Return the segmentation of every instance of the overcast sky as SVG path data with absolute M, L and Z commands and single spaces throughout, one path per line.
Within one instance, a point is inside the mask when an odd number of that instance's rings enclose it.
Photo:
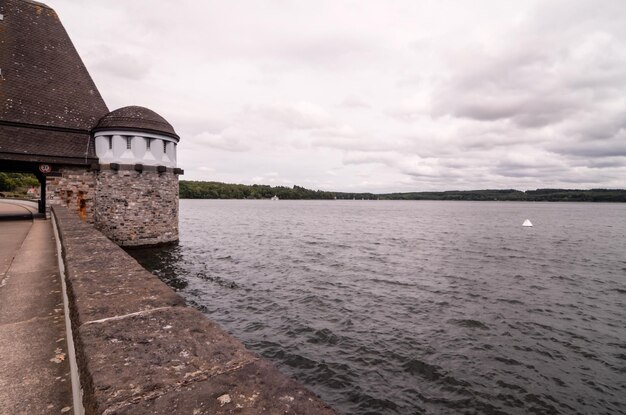
M 180 136 L 179 166 L 185 169 L 184 179 L 300 186 L 326 190 L 375 192 L 497 188 L 533 189 L 543 187 L 589 188 L 596 187 L 626 187 L 626 0 L 452 1 L 228 0 L 218 1 L 110 0 L 104 1 L 47 0 L 59 15 L 110 109 L 137 104 L 155 110 L 171 122 Z

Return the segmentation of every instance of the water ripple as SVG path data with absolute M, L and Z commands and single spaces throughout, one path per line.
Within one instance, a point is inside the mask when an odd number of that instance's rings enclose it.
M 181 242 L 175 247 L 130 252 L 197 307 L 254 350 L 312 389 L 343 414 L 549 414 L 626 413 L 626 204 L 611 204 L 319 201 L 180 201 Z M 526 230 L 520 225 L 528 217 L 538 225 Z

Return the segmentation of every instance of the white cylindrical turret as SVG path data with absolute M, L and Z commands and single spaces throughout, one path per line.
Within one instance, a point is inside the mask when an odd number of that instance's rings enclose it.
M 122 164 L 130 164 L 161 165 L 173 168 L 177 167 L 176 154 L 176 149 L 177 143 L 175 139 L 164 135 L 149 133 L 141 133 L 121 130 L 109 131 L 104 130 L 95 132 L 96 154 L 101 164 L 117 163 Z
M 129 106 L 111 112 L 101 118 L 93 131 L 95 140 L 96 154 L 99 159 L 100 164 L 141 164 L 151 166 L 163 166 L 171 168 L 177 168 L 176 155 L 176 148 L 179 138 L 171 125 L 162 117 L 153 111 L 143 107 Z

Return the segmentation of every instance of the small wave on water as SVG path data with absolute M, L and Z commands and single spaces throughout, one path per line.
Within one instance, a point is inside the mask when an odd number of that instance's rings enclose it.
M 490 328 L 484 323 L 476 320 L 468 319 L 452 319 L 447 321 L 450 323 L 463 327 L 475 329 L 487 330 Z
M 129 252 L 184 296 L 192 304 L 244 342 L 247 347 L 274 362 L 284 372 L 298 379 L 343 414 L 626 414 L 626 228 L 626 205 L 611 204 L 319 201 L 283 201 L 271 204 L 254 201 L 180 201 L 181 242 L 178 246 Z M 520 223 L 529 216 L 536 225 L 531 232 L 521 232 Z

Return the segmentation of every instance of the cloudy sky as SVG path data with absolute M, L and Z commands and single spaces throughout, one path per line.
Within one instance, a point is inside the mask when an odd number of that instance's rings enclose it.
M 185 169 L 185 179 L 300 186 L 326 190 L 375 192 L 499 188 L 533 189 L 543 187 L 589 188 L 594 187 L 626 187 L 626 2 L 622 0 L 555 1 L 337 0 L 226 0 L 215 1 L 113 0 L 104 1 L 47 0 L 58 13 L 110 109 L 128 105 L 142 105 L 155 110 L 171 122 L 181 137 L 178 165 Z

